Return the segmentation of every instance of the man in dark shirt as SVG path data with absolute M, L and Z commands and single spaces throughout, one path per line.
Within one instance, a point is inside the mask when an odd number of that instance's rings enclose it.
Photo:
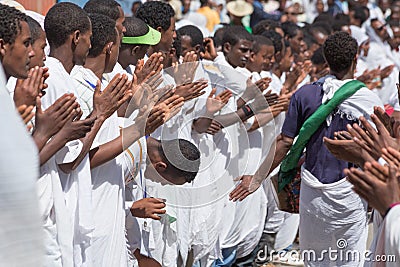
M 352 164 L 335 158 L 329 151 L 323 143 L 324 137 L 333 138 L 334 132 L 346 130 L 347 124 L 356 122 L 361 114 L 367 118 L 373 113 L 373 106 L 382 106 L 381 101 L 374 93 L 365 88 L 361 88 L 336 108 L 318 128 L 306 145 L 306 159 L 301 174 L 302 180 L 300 196 L 300 245 L 302 250 L 313 250 L 316 256 L 304 259 L 308 266 L 327 266 L 332 259 L 324 254 L 323 250 L 343 248 L 339 246 L 339 241 L 344 239 L 347 245 L 346 249 L 364 251 L 366 244 L 366 204 L 351 190 L 352 186 L 346 180 L 343 170 Z M 328 38 L 324 45 L 324 54 L 330 69 L 330 75 L 324 77 L 312 84 L 303 86 L 292 97 L 281 134 L 277 138 L 275 151 L 271 150 L 265 161 L 253 177 L 247 175 L 240 177 L 242 181 L 230 194 L 231 200 L 241 200 L 258 188 L 261 183 L 282 161 L 290 149 L 304 122 L 317 110 L 319 106 L 333 95 L 340 87 L 353 79 L 356 65 L 357 43 L 352 37 L 343 32 L 338 32 Z M 339 266 L 358 266 L 362 260 L 338 258 Z M 272 158 L 272 165 L 269 170 L 269 163 Z

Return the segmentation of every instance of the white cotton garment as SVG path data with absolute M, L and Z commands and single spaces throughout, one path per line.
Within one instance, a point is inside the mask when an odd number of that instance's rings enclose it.
M 0 64 L 0 121 L 2 128 L 0 135 L 0 204 L 1 208 L 0 219 L 0 266 L 42 266 L 44 258 L 44 249 L 43 232 L 41 226 L 42 222 L 39 213 L 39 205 L 36 190 L 36 182 L 39 177 L 39 165 L 38 152 L 34 143 L 20 117 L 17 113 L 8 92 L 5 87 L 5 79 L 2 66 Z
M 364 252 L 366 248 L 367 234 L 367 203 L 358 196 L 352 189 L 352 185 L 344 178 L 335 183 L 327 184 L 323 184 L 307 170 L 303 166 L 301 174 L 302 180 L 300 195 L 300 224 L 299 228 L 300 244 L 301 250 L 314 250 L 318 258 L 310 261 L 306 258 L 304 259 L 307 266 L 331 266 L 332 263 L 336 266 L 363 266 L 363 260 L 357 259 L 346 261 L 345 258 L 338 258 L 337 262 L 332 262 L 327 254 L 322 258 L 323 250 L 327 250 L 330 248 L 334 250 L 343 249 L 345 254 L 346 251 L 357 251 Z
M 66 210 L 55 210 L 55 212 L 65 212 L 67 217 L 72 218 L 66 227 L 68 227 L 67 231 L 73 231 L 73 244 L 66 244 L 64 245 L 73 247 L 73 262 L 74 266 L 92 266 L 92 258 L 90 249 L 91 239 L 91 235 L 94 229 L 92 199 L 92 191 L 89 156 L 87 154 L 77 168 L 68 174 L 64 173 L 58 168 L 59 179 L 60 179 L 65 200 Z M 59 60 L 53 57 L 47 57 L 46 65 L 49 69 L 49 77 L 46 81 L 48 87 L 45 94 L 42 98 L 42 105 L 45 110 L 55 102 L 55 101 L 66 93 L 73 93 L 78 96 L 75 87 L 74 81 Z M 73 162 L 80 154 L 83 144 L 78 140 L 74 140 L 67 143 L 61 150 L 56 153 L 55 158 L 56 165 Z M 78 97 L 77 99 L 78 103 L 83 106 Z

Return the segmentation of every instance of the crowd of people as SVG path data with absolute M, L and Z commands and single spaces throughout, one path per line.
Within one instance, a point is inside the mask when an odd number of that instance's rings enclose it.
M 116 0 L 88 0 L 83 8 L 71 2 L 56 3 L 45 16 L 24 9 L 17 1 L 0 1 L 0 59 L 4 75 L 0 75 L 1 133 L 0 207 L 1 266 L 138 266 L 142 267 L 169 266 L 201 267 L 206 266 L 274 266 L 278 264 L 305 266 L 398 266 L 400 261 L 400 189 L 399 180 L 400 174 L 400 1 L 381 0 L 373 1 L 340 0 L 268 1 L 264 3 L 254 0 L 213 1 L 209 0 L 192 1 L 182 0 L 133 2 L 132 17 L 127 17 Z M 338 253 L 333 259 L 327 251 L 332 249 Z M 304 257 L 304 251 L 313 252 L 314 257 Z

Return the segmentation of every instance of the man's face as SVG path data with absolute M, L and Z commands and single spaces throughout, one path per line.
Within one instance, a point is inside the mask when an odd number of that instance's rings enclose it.
M 166 30 L 161 30 L 161 39 L 158 45 L 162 51 L 166 52 L 170 50 L 173 42 L 176 37 L 175 24 L 175 19 L 173 16 L 170 20 L 170 27 Z
M 90 39 L 92 35 L 92 30 L 90 26 L 90 29 L 86 32 L 82 32 L 79 34 L 79 38 L 74 53 L 74 63 L 77 65 L 84 65 L 85 62 L 89 52 L 89 50 L 91 47 L 91 43 Z
M 121 7 L 118 7 L 119 11 L 120 14 L 118 19 L 116 21 L 116 27 L 118 31 L 120 38 L 122 39 L 123 36 L 126 31 L 126 29 L 124 25 L 122 24 L 125 22 L 125 18 L 124 13 Z
M 288 72 L 290 69 L 294 61 L 294 56 L 292 52 L 292 50 L 290 46 L 289 46 L 285 48 L 285 52 L 284 56 L 279 64 L 279 67 L 282 72 Z
M 267 71 L 271 70 L 275 61 L 274 56 L 274 47 L 272 46 L 262 45 L 260 48 L 258 53 L 254 53 L 251 58 L 252 64 L 255 67 L 254 70 L 259 73 L 263 70 Z
M 249 59 L 252 46 L 252 42 L 247 40 L 241 39 L 236 44 L 232 46 L 228 43 L 224 44 L 224 48 L 225 56 L 228 62 L 234 67 L 245 67 L 245 66 Z
M 400 46 L 400 27 L 396 26 L 394 27 L 392 27 L 393 35 L 393 40 L 396 47 Z
M 40 67 L 44 66 L 44 62 L 46 59 L 45 51 L 44 50 L 47 44 L 46 43 L 46 36 L 44 31 L 42 31 L 39 38 L 32 44 L 32 47 L 35 54 L 31 59 L 29 67 L 32 68 L 36 66 L 40 66 Z
M 379 21 L 374 21 L 371 25 L 377 35 L 380 37 L 382 41 L 385 41 L 389 39 L 390 37 L 387 31 L 386 25 Z
M 7 77 L 12 76 L 17 78 L 26 79 L 28 75 L 30 60 L 35 54 L 32 48 L 30 30 L 28 25 L 25 21 L 21 21 L 20 24 L 21 28 L 18 32 L 16 37 L 14 43 L 11 44 L 5 43 L 1 49 L 2 63 L 5 71 L 7 75 Z
M 180 37 L 181 42 L 182 56 L 185 56 L 188 52 L 195 51 L 196 51 L 195 47 L 192 46 L 192 40 L 190 36 L 184 35 Z
M 115 42 L 112 44 L 109 56 L 109 59 L 107 63 L 106 64 L 105 72 L 108 73 L 112 71 L 118 59 L 119 54 L 120 40 L 119 36 L 118 35 L 118 31 L 116 28 L 117 34 L 116 42 Z
M 303 39 L 304 39 L 304 36 L 302 31 L 301 30 L 297 30 L 297 35 L 292 38 L 289 39 L 292 50 L 296 53 L 299 54 L 303 53 L 306 49 L 307 46 Z

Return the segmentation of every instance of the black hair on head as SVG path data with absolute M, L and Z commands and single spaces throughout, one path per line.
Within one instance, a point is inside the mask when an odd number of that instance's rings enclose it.
M 44 25 L 46 36 L 50 46 L 55 48 L 59 47 L 65 43 L 71 34 L 78 30 L 83 33 L 89 32 L 91 25 L 90 20 L 86 12 L 77 5 L 69 2 L 62 2 L 54 5 L 48 12 L 45 18 Z
M 99 56 L 102 52 L 107 43 L 112 42 L 116 42 L 118 35 L 115 26 L 115 21 L 109 17 L 101 14 L 89 14 L 92 25 L 91 47 L 88 56 L 91 57 L 95 57 Z
M 214 46 L 217 47 L 222 46 L 222 39 L 225 31 L 227 27 L 228 26 L 223 26 L 225 27 L 222 27 L 215 31 L 213 38 Z
M 142 20 L 138 18 L 134 17 L 128 17 L 124 20 L 126 21 L 122 24 L 125 26 L 126 30 L 126 31 L 124 34 L 124 36 L 131 37 L 135 37 L 142 36 L 148 33 L 149 32 L 149 28 L 147 24 Z
M 319 21 L 317 22 L 316 22 L 311 25 L 310 26 L 310 32 L 315 31 L 321 32 L 322 33 L 326 35 L 330 35 L 332 32 L 332 28 L 331 24 L 328 23 L 323 21 Z
M 283 47 L 282 40 L 282 36 L 276 32 L 272 30 L 270 30 L 262 33 L 262 37 L 263 36 L 271 40 L 273 44 L 275 51 L 275 53 L 282 51 Z
M 320 47 L 316 50 L 315 50 L 311 58 L 311 62 L 316 65 L 318 65 L 322 64 L 326 62 L 325 57 L 324 59 L 323 47 Z
M 186 140 L 182 139 L 173 139 L 175 140 L 162 141 L 159 147 L 159 151 L 164 160 L 169 164 L 178 176 L 183 176 L 188 183 L 193 181 L 197 174 L 199 170 L 200 164 L 200 152 L 196 146 L 192 143 Z
M 25 14 L 18 10 L 13 7 L 8 6 L 6 5 L 0 4 L 0 38 L 4 40 L 5 43 L 7 43 L 11 44 L 15 42 L 15 39 L 21 29 L 20 21 L 27 21 L 27 17 Z
M 348 25 L 350 24 L 350 16 L 342 13 L 338 13 L 334 18 L 334 21 L 342 21 Z
M 275 21 L 273 20 L 267 19 L 259 22 L 255 25 L 254 25 L 252 29 L 252 33 L 255 35 L 261 35 L 262 33 L 263 32 L 269 30 L 274 30 L 274 32 L 276 28 L 280 28 L 281 26 L 280 22 Z
M 271 46 L 274 47 L 272 40 L 264 36 L 260 35 L 254 35 L 253 38 L 254 41 L 253 42 L 252 51 L 257 54 L 260 50 L 263 45 L 267 46 Z
M 346 23 L 346 22 L 338 20 L 334 20 L 332 27 L 334 33 L 335 32 L 342 31 L 342 27 L 349 25 L 349 24 Z
M 292 38 L 296 36 L 301 29 L 298 25 L 292 22 L 288 21 L 283 23 L 282 24 L 282 29 L 286 37 L 287 35 L 290 38 Z
M 340 72 L 348 70 L 353 62 L 355 58 L 357 53 L 358 47 L 357 41 L 346 32 L 338 32 L 328 37 L 323 46 L 324 56 L 331 70 L 336 72 Z
M 353 11 L 354 11 L 354 19 L 360 20 L 361 26 L 366 20 L 367 22 L 368 18 L 369 11 L 368 7 L 364 6 L 356 6 Z
M 142 20 L 151 27 L 155 29 L 161 27 L 165 32 L 171 25 L 171 18 L 175 17 L 175 12 L 171 6 L 167 3 L 162 2 L 158 1 L 151 1 L 143 4 L 137 11 L 136 17 Z
M 94 14 L 92 13 L 101 14 L 107 16 L 116 21 L 120 16 L 120 12 L 119 10 L 120 4 L 114 0 L 90 0 L 85 4 L 84 9 L 88 14 Z
M 178 33 L 182 36 L 189 36 L 191 39 L 191 46 L 193 47 L 197 45 L 203 46 L 203 38 L 204 38 L 202 33 L 198 27 L 191 25 L 187 25 L 177 30 L 177 34 Z
M 40 24 L 36 20 L 29 16 L 27 16 L 27 23 L 28 23 L 31 34 L 31 40 L 32 44 L 37 40 L 39 39 L 43 30 Z
M 252 36 L 243 26 L 239 26 L 235 25 L 236 26 L 227 26 L 224 32 L 222 39 L 222 46 L 226 43 L 228 43 L 232 46 L 236 45 L 240 40 L 254 41 L 253 40 Z
M 320 14 L 314 19 L 313 23 L 315 23 L 321 21 L 327 22 L 328 24 L 332 24 L 333 20 L 333 16 L 327 12 L 325 12 Z

